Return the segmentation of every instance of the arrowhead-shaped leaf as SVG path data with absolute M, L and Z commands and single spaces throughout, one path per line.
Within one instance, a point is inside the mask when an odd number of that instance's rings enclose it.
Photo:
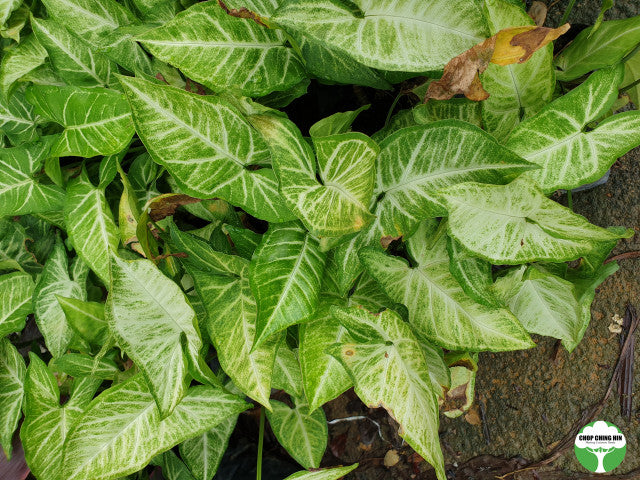
M 616 240 L 628 236 L 624 232 L 620 234 L 590 224 L 586 219 L 546 197 L 536 184 L 522 177 L 507 185 L 486 185 L 475 183 L 466 183 L 451 187 L 442 192 L 449 212 L 448 226 L 450 235 L 472 253 L 495 264 L 518 264 L 546 260 L 557 262 L 574 260 L 590 252 L 598 243 Z
M 294 408 L 276 400 L 272 400 L 272 411 L 267 411 L 267 415 L 274 434 L 278 441 L 297 462 L 307 469 L 318 468 L 326 449 L 328 438 L 328 432 L 326 419 L 323 409 L 317 409 L 311 413 L 308 406 L 304 403 L 296 404 Z
M 385 70 L 412 72 L 422 72 L 441 69 L 449 60 L 483 40 L 488 32 L 478 4 L 470 0 L 453 3 L 431 3 L 427 5 L 419 0 L 408 0 L 403 2 L 358 0 L 349 5 L 335 0 L 304 0 L 286 4 L 274 13 L 272 20 L 287 29 L 312 38 L 339 50 L 368 66 Z
M 370 275 L 378 282 L 392 300 L 405 305 L 409 312 L 409 320 L 419 336 L 451 350 L 486 350 L 501 351 L 521 349 L 534 346 L 526 332 L 514 316 L 506 308 L 490 307 L 477 303 L 466 294 L 450 272 L 445 236 L 440 237 L 433 246 L 429 245 L 433 238 L 434 231 L 426 232 L 421 229 L 416 233 L 422 238 L 413 238 L 411 252 L 418 265 L 411 268 L 403 258 L 389 256 L 377 250 L 365 249 L 361 251 L 360 257 Z
M 308 229 L 316 235 L 336 237 L 357 231 L 372 220 L 373 216 L 368 209 L 373 191 L 375 176 L 374 164 L 379 148 L 369 137 L 360 133 L 347 133 L 313 138 L 315 156 L 312 148 L 303 138 L 297 127 L 287 119 L 270 115 L 253 116 L 252 121 L 268 142 L 273 153 L 273 166 L 280 183 L 280 190 L 289 208 L 296 213 Z
M 86 354 L 68 353 L 55 360 L 53 364 L 55 368 L 75 378 L 79 378 L 90 377 L 100 379 L 112 380 L 121 372 L 114 361 L 106 358 L 92 357 Z
M 106 89 L 33 85 L 27 89 L 27 100 L 35 106 L 37 113 L 63 126 L 64 130 L 51 151 L 51 156 L 73 156 L 92 157 L 98 155 L 108 155 L 118 153 L 128 145 L 134 132 L 129 105 L 120 92 Z
M 56 296 L 57 300 L 63 310 L 69 325 L 76 333 L 90 344 L 97 346 L 102 346 L 105 342 L 109 334 L 108 329 L 108 325 L 105 318 L 104 304 L 95 302 L 88 302 L 73 298 L 68 298 L 61 296 Z
M 20 88 L 9 99 L 0 101 L 0 131 L 4 133 L 11 141 L 16 146 L 38 139 L 39 134 L 37 128 L 42 119 L 35 114 L 33 106 L 26 101 L 24 93 L 24 89 Z
M 26 373 L 26 369 L 23 358 L 7 338 L 0 338 L 0 392 L 3 392 L 0 396 L 0 444 L 4 451 L 7 458 L 11 459 L 13 435 L 18 425 L 22 412 L 21 412 L 24 394 L 24 381 Z
M 326 255 L 321 251 L 317 240 L 296 223 L 289 223 L 280 225 L 271 225 L 254 255 L 250 267 L 250 285 L 256 299 L 258 310 L 255 345 L 257 347 L 270 336 L 290 326 L 307 320 L 314 312 L 317 306 L 319 292 L 325 265 Z
M 338 480 L 357 468 L 358 464 L 357 463 L 350 466 L 332 468 L 328 469 L 316 470 L 312 472 L 302 471 L 289 476 L 284 480 Z
M 372 408 L 384 407 L 400 425 L 400 435 L 428 462 L 434 466 L 439 480 L 445 480 L 444 462 L 439 442 L 438 429 L 439 422 L 437 397 L 440 393 L 433 388 L 423 350 L 410 328 L 398 315 L 389 310 L 376 314 L 372 314 L 361 308 L 346 309 L 334 307 L 333 312 L 355 340 L 347 343 L 335 344 L 330 353 L 340 360 L 352 377 L 355 384 L 355 391 L 362 401 Z
M 57 300 L 57 296 L 69 297 L 81 300 L 86 300 L 86 286 L 70 276 L 66 250 L 59 237 L 54 248 L 47 261 L 43 272 L 36 285 L 33 298 L 36 322 L 45 339 L 45 343 L 54 358 L 61 356 L 69 346 L 75 335 L 66 320 L 64 312 Z
M 546 106 L 537 114 L 516 127 L 509 138 L 506 146 L 529 161 L 538 164 L 543 168 L 525 173 L 528 177 L 534 179 L 546 193 L 561 189 L 572 189 L 601 178 L 616 160 L 632 148 L 640 144 L 640 111 L 631 111 L 612 116 L 602 121 L 592 130 L 586 131 L 587 125 L 603 116 L 612 106 L 618 95 L 618 86 L 623 78 L 623 69 L 620 65 L 595 72 L 583 84 Z
M 305 397 L 300 363 L 298 359 L 298 354 L 297 350 L 291 349 L 285 341 L 278 348 L 273 374 L 272 387 L 278 390 L 283 390 L 291 396 L 294 400 L 298 401 Z
M 142 259 L 130 261 L 111 256 L 111 282 L 106 311 L 108 323 L 120 346 L 141 370 L 147 380 L 162 417 L 169 415 L 187 392 L 187 375 L 189 362 L 197 363 L 202 343 L 196 321 L 196 316 L 181 289 L 161 272 L 151 261 Z
M 215 91 L 234 90 L 241 94 L 254 97 L 288 89 L 301 81 L 305 76 L 304 68 L 292 49 L 286 46 L 286 38 L 281 32 L 267 28 L 249 19 L 237 18 L 227 14 L 215 0 L 194 5 L 159 28 L 147 32 L 137 38 L 154 56 L 178 68 L 190 77 Z
M 166 168 L 186 194 L 200 198 L 220 197 L 256 216 L 267 221 L 283 221 L 293 219 L 280 196 L 275 175 L 270 168 L 248 169 L 253 165 L 262 165 L 268 160 L 269 154 L 267 145 L 236 108 L 220 98 L 198 96 L 173 87 L 160 85 L 144 80 L 122 76 L 121 80 L 131 104 L 136 131 L 155 160 Z M 240 141 L 232 141 L 230 137 L 231 131 Z
M 34 34 L 30 34 L 24 38 L 21 42 L 12 49 L 6 52 L 3 57 L 0 66 L 0 91 L 5 98 L 9 98 L 16 86 L 16 83 L 25 75 L 43 64 L 48 56 L 47 52 L 38 41 Z
M 247 409 L 249 405 L 236 396 L 224 391 L 221 387 L 205 386 L 192 387 L 167 418 L 162 418 L 145 380 L 140 374 L 128 381 L 110 388 L 97 397 L 77 421 L 70 432 L 64 448 L 64 478 L 73 478 L 79 480 L 103 480 L 121 477 L 137 471 L 144 466 L 156 455 L 180 443 L 215 427 L 226 419 Z
M 15 332 L 19 332 L 24 328 L 27 315 L 33 312 L 33 305 L 32 298 L 35 285 L 30 274 L 19 272 L 8 274 L 0 276 L 0 338 L 4 337 Z

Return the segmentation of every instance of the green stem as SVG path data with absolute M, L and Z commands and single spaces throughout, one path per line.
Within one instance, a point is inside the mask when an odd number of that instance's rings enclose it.
M 567 190 L 567 198 L 568 208 L 572 210 L 573 210 L 573 203 L 572 196 L 572 192 L 571 190 Z
M 574 6 L 576 0 L 570 0 L 569 4 L 563 15 L 560 25 L 564 25 L 567 21 L 570 14 Z
M 640 79 L 638 79 L 633 82 L 619 89 L 619 93 L 623 93 L 629 90 L 639 84 L 640 84 Z
M 265 420 L 265 416 L 264 407 L 260 407 L 260 418 L 259 431 L 258 448 L 257 461 L 256 476 L 256 480 L 262 480 L 262 461 L 264 438 Z
M 391 119 L 393 112 L 401 96 L 402 96 L 402 92 L 399 92 L 395 98 L 387 114 L 384 125 L 386 127 L 389 123 Z

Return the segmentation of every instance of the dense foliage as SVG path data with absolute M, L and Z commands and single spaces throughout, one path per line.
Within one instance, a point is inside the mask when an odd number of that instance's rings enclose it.
M 602 229 L 548 197 L 558 190 L 572 190 L 603 177 L 616 159 L 640 143 L 640 111 L 617 112 L 621 84 L 637 105 L 640 70 L 640 17 L 602 23 L 583 31 L 554 59 L 552 40 L 567 30 L 537 29 L 518 0 L 297 0 L 245 0 L 196 2 L 192 0 L 12 0 L 1 2 L 0 125 L 0 373 L 0 442 L 8 457 L 18 426 L 29 468 L 38 480 L 144 478 L 146 464 L 161 466 L 166 479 L 212 480 L 241 412 L 259 405 L 279 442 L 305 470 L 289 478 L 331 480 L 349 473 L 355 466 L 318 470 L 327 445 L 327 424 L 322 406 L 352 387 L 366 405 L 385 408 L 401 426 L 401 436 L 446 479 L 438 435 L 439 413 L 457 417 L 471 406 L 479 352 L 534 348 L 530 333 L 556 337 L 571 352 L 585 334 L 596 287 L 617 269 L 616 262 L 603 263 L 619 239 L 634 234 L 620 225 Z M 283 112 L 318 84 L 385 90 L 408 98 L 427 95 L 428 101 L 390 116 L 380 131 L 352 132 L 352 125 L 368 106 L 319 119 L 306 133 Z M 34 320 L 41 337 L 19 333 Z

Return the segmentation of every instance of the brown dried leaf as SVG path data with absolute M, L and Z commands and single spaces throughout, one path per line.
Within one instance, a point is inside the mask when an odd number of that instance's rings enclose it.
M 152 221 L 156 222 L 174 214 L 178 207 L 184 205 L 196 203 L 200 202 L 202 200 L 183 194 L 163 194 L 151 200 L 146 206 L 149 217 Z
M 218 0 L 218 3 L 223 10 L 228 14 L 235 17 L 240 18 L 253 20 L 257 23 L 262 26 L 268 27 L 268 26 L 264 19 L 254 12 L 244 7 L 238 9 L 232 8 L 230 9 L 222 0 Z
M 537 1 L 533 1 L 531 6 L 528 12 L 529 18 L 530 16 L 538 27 L 542 27 L 545 23 L 548 11 L 548 7 L 543 2 Z
M 387 249 L 392 242 L 401 238 L 403 237 L 401 236 L 385 236 L 380 239 L 380 243 L 383 248 Z
M 478 74 L 484 73 L 490 62 L 501 66 L 525 62 L 538 50 L 557 38 L 569 29 L 569 23 L 555 29 L 535 26 L 526 26 L 503 29 L 493 36 L 452 59 L 445 67 L 441 79 L 430 84 L 425 97 L 425 102 L 430 99 L 445 100 L 452 98 L 455 94 L 463 94 L 471 100 L 477 101 L 486 100 L 490 96 L 483 87 Z

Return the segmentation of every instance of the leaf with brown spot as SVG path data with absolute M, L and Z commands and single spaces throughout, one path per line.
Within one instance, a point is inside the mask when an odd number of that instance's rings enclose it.
M 517 27 L 500 30 L 496 35 L 495 49 L 491 59 L 491 63 L 503 66 L 516 63 L 524 63 L 539 49 L 550 43 L 569 30 L 570 26 L 568 23 L 555 29 L 551 28 L 532 26 Z
M 176 194 L 172 193 L 158 196 L 148 202 L 145 209 L 152 221 L 157 222 L 165 218 L 174 214 L 178 207 L 189 204 L 197 203 L 202 200 L 183 194 Z

